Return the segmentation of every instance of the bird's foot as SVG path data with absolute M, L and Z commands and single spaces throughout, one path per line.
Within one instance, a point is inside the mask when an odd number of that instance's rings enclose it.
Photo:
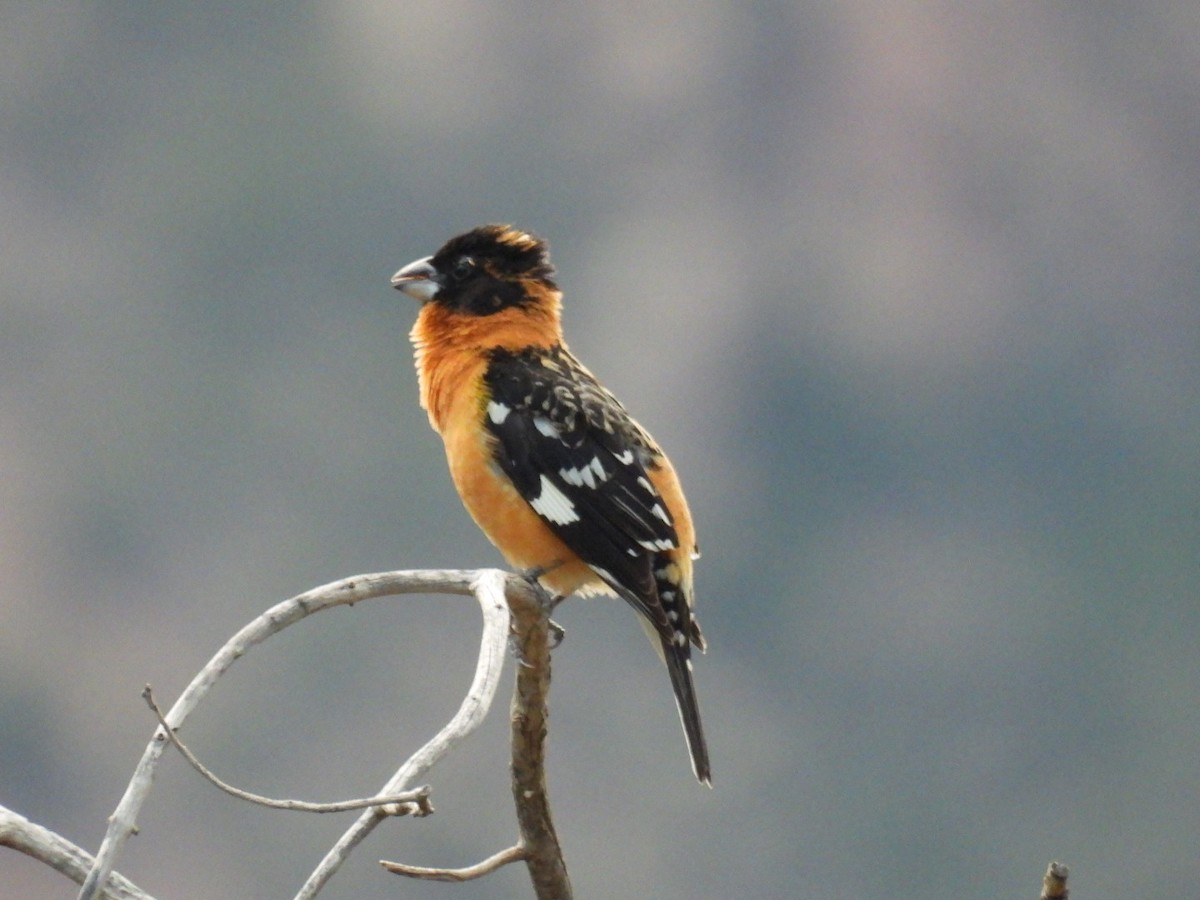
M 523 578 L 536 586 L 540 587 L 540 579 L 545 575 L 561 566 L 563 561 L 557 560 L 550 563 L 531 567 L 521 571 L 520 574 Z

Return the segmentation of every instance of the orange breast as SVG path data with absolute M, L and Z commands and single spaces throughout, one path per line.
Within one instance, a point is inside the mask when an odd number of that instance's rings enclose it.
M 525 571 L 537 567 L 551 570 L 540 580 L 551 590 L 563 595 L 575 592 L 607 591 L 607 587 L 554 533 L 525 500 L 495 463 L 491 439 L 483 425 L 486 403 L 482 380 L 487 364 L 475 321 L 444 322 L 445 312 L 430 303 L 423 308 L 412 334 L 417 345 L 422 406 L 428 411 L 432 426 L 443 438 L 452 479 L 469 514 L 512 566 Z M 496 339 L 496 321 L 486 337 Z

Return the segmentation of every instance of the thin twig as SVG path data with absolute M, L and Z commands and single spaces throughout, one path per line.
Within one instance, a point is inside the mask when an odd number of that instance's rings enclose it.
M 318 813 L 342 812 L 370 807 L 382 807 L 381 811 L 388 815 L 405 815 L 426 816 L 434 811 L 429 799 L 430 788 L 426 786 L 396 794 L 327 803 L 319 803 L 290 799 L 277 799 L 255 794 L 238 788 L 223 781 L 203 764 L 168 725 L 164 716 L 153 697 L 151 686 L 147 684 L 142 693 L 142 697 L 156 716 L 166 736 L 191 766 L 203 777 L 219 789 L 241 800 L 272 808 Z
M 52 831 L 30 821 L 17 813 L 0 806 L 0 847 L 9 847 L 47 865 L 79 884 L 83 883 L 94 862 L 91 854 Z M 119 873 L 113 873 L 103 895 L 108 900 L 155 900 L 152 896 L 143 891 Z
M 315 612 L 389 595 L 433 592 L 463 594 L 472 593 L 472 584 L 481 576 L 479 571 L 418 571 L 408 570 L 356 576 L 318 587 L 276 605 L 246 625 L 221 648 L 193 679 L 165 717 L 170 729 L 178 729 L 223 673 L 251 649 L 285 628 Z M 109 826 L 79 895 L 79 900 L 95 900 L 106 883 L 125 842 L 136 829 L 137 816 L 151 789 L 158 761 L 168 743 L 163 726 L 159 726 L 144 752 L 120 802 L 109 819 Z
M 527 853 L 523 847 L 517 845 L 506 849 L 472 866 L 455 869 L 433 868 L 411 866 L 381 859 L 380 864 L 389 872 L 416 879 L 452 882 L 463 882 L 477 879 L 491 873 L 508 864 L 526 859 Z
M 505 584 L 512 576 L 498 570 L 481 570 L 470 574 L 469 588 L 480 604 L 484 619 L 484 627 L 475 675 L 468 693 L 454 717 L 438 734 L 407 761 L 381 789 L 380 794 L 398 791 L 423 774 L 481 724 L 494 698 L 501 674 L 507 646 L 510 618 L 509 607 L 505 600 Z M 296 895 L 296 900 L 311 900 L 337 871 L 349 854 L 383 819 L 375 809 L 365 810 L 327 853 Z

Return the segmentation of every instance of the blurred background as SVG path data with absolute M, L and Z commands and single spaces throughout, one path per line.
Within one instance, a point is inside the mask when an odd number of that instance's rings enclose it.
M 712 793 L 693 782 L 665 674 L 623 603 L 573 601 L 560 608 L 550 749 L 551 798 L 579 897 L 1034 897 L 1051 858 L 1070 864 L 1075 893 L 1090 900 L 1195 896 L 1200 885 L 1200 553 L 1200 7 L 1193 2 L 930 4 L 728 2 L 588 4 L 328 0 L 314 3 L 14 2 L 0 15 L 0 802 L 94 851 L 154 724 L 137 694 L 148 681 L 167 705 L 226 638 L 269 605 L 313 586 L 369 570 L 499 564 L 460 506 L 418 399 L 407 334 L 417 309 L 387 284 L 392 271 L 477 223 L 511 221 L 552 241 L 572 346 L 668 447 L 687 485 L 700 532 L 699 613 L 712 648 L 696 669 L 716 775 Z M 216 772 L 253 791 L 322 801 L 369 794 L 455 710 L 473 672 L 479 615 L 469 598 L 384 599 L 308 619 L 238 662 L 183 733 Z M 264 811 L 219 795 L 170 754 L 119 868 L 148 891 L 173 899 L 290 897 L 351 818 Z M 376 859 L 462 867 L 511 844 L 517 832 L 507 791 L 505 697 L 481 734 L 433 773 L 435 817 L 380 827 L 323 897 L 524 898 L 531 892 L 522 866 L 465 886 L 411 884 L 381 873 Z M 2 854 L 0 896 L 73 898 L 74 885 L 21 856 Z

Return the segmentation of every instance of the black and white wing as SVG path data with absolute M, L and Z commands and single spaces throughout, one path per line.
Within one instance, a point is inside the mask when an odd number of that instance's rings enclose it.
M 668 627 L 662 607 L 658 602 L 652 562 L 656 553 L 677 548 L 679 542 L 671 514 L 648 476 L 662 453 L 613 396 L 564 348 L 550 351 L 493 351 L 486 377 L 489 398 L 484 424 L 497 441 L 496 463 L 555 534 L 602 579 L 661 629 Z

